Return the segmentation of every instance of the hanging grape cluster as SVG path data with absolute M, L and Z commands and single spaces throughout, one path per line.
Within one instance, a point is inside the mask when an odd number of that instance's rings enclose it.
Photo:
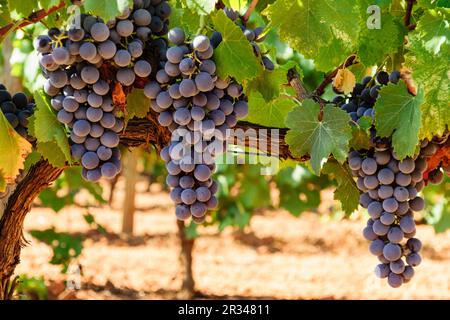
M 112 93 L 117 82 L 126 88 L 142 82 L 152 73 L 152 66 L 144 57 L 144 51 L 154 37 L 164 35 L 168 29 L 168 19 L 172 10 L 166 1 L 156 0 L 135 0 L 133 9 L 127 9 L 121 16 L 107 22 L 93 16 L 83 14 L 75 19 L 69 30 L 50 29 L 47 35 L 38 37 L 35 42 L 36 49 L 41 53 L 40 62 L 47 81 L 43 89 L 51 98 L 51 105 L 57 112 L 57 119 L 70 128 L 71 153 L 74 159 L 80 161 L 83 167 L 83 177 L 89 181 L 97 181 L 102 177 L 113 179 L 121 170 L 119 143 L 119 133 L 124 129 L 124 122 L 116 116 L 117 112 L 114 103 Z
M 421 263 L 420 251 L 422 246 L 420 240 L 414 238 L 416 231 L 414 213 L 424 209 L 424 200 L 417 194 L 426 186 L 423 177 L 427 169 L 427 162 L 424 152 L 420 152 L 416 157 L 400 160 L 391 147 L 390 139 L 381 139 L 377 137 L 375 129 L 371 128 L 371 141 L 374 147 L 369 150 L 351 151 L 349 155 L 349 165 L 357 182 L 357 186 L 361 193 L 360 200 L 361 206 L 367 209 L 370 216 L 362 235 L 370 242 L 369 251 L 379 258 L 380 263 L 375 269 L 376 276 L 380 278 L 387 278 L 388 284 L 392 287 L 399 287 L 404 283 L 409 282 L 414 274 L 414 268 Z M 400 74 L 397 70 L 390 74 L 382 71 L 377 74 L 376 79 L 369 77 L 364 78 L 361 83 L 356 84 L 351 96 L 346 98 L 339 96 L 333 100 L 344 110 L 350 114 L 352 121 L 359 123 L 362 117 L 374 118 L 374 106 L 382 86 L 386 85 L 390 82 L 396 84 L 400 79 Z
M 11 96 L 6 87 L 2 84 L 0 84 L 0 108 L 2 112 L 10 124 L 22 137 L 26 139 L 30 142 L 34 142 L 35 138 L 29 135 L 27 131 L 29 118 L 34 112 L 35 104 L 29 102 L 27 96 L 23 93 L 19 92 Z
M 239 24 L 240 20 L 240 16 L 238 12 L 230 8 L 225 7 L 223 10 L 229 19 L 236 23 L 241 29 L 245 36 L 252 46 L 255 56 L 260 57 L 263 65 L 265 69 L 269 71 L 273 71 L 275 67 L 273 63 L 261 50 L 258 44 L 265 40 L 265 36 L 263 35 L 264 29 L 263 27 L 259 27 L 252 29 L 247 28 L 246 24 Z M 212 43 L 216 48 L 222 40 L 222 36 L 219 32 L 215 32 L 211 38 Z
M 170 145 L 162 149 L 161 156 L 166 163 L 166 167 L 168 171 L 167 183 L 172 189 L 170 195 L 176 206 L 176 215 L 178 219 L 185 220 L 191 218 L 198 223 L 203 222 L 208 209 L 214 209 L 217 205 L 217 199 L 215 195 L 218 189 L 218 185 L 212 178 L 215 168 L 215 153 L 224 151 L 227 129 L 233 128 L 237 123 L 238 119 L 245 117 L 248 113 L 248 102 L 242 91 L 242 87 L 231 79 L 219 79 L 216 74 L 216 65 L 213 59 L 214 48 L 209 38 L 203 35 L 196 36 L 191 43 L 188 43 L 184 31 L 179 28 L 174 28 L 168 34 L 169 40 L 173 45 L 164 50 L 166 54 L 165 60 L 161 64 L 161 68 L 156 75 L 156 80 L 147 84 L 144 89 L 145 95 L 151 99 L 151 108 L 158 113 L 158 120 L 161 125 L 169 128 L 172 133 L 172 140 Z

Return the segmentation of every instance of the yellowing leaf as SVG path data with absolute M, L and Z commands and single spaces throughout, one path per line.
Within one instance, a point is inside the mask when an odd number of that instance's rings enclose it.
M 32 151 L 32 145 L 25 139 L 20 136 L 11 126 L 1 111 L 0 114 L 0 171 L 3 171 L 3 176 L 7 183 L 13 183 L 20 170 L 24 168 L 24 163 L 26 156 Z
M 131 92 L 127 97 L 126 108 L 127 113 L 126 114 L 126 121 L 135 117 L 144 118 L 150 110 L 150 99 L 145 96 L 143 89 L 134 88 Z
M 338 91 L 343 92 L 346 94 L 348 94 L 352 92 L 354 87 L 355 87 L 356 82 L 356 78 L 355 76 L 350 70 L 346 69 L 339 69 L 333 81 L 333 85 Z

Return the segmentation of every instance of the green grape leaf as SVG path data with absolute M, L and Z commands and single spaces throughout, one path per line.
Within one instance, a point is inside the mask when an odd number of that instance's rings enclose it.
M 418 4 L 422 7 L 430 8 L 441 7 L 446 8 L 450 8 L 450 0 L 418 0 Z
M 11 12 L 14 11 L 18 14 L 22 16 L 28 16 L 37 8 L 38 4 L 37 0 L 25 0 L 27 1 L 19 0 L 8 0 L 8 7 Z
M 314 62 L 316 67 L 318 71 L 326 72 L 340 65 L 347 58 L 349 54 L 352 50 L 347 43 L 340 39 L 333 38 L 331 42 L 328 46 L 321 48 L 318 53 L 314 58 Z
M 356 1 L 350 0 L 325 0 L 321 1 L 303 0 L 278 0 L 262 12 L 269 20 L 272 27 L 279 27 L 280 36 L 284 40 L 293 48 L 304 55 L 308 58 L 313 58 L 319 53 L 321 48 L 329 45 L 334 37 L 338 38 L 350 43 L 354 42 L 358 35 L 359 30 L 360 12 Z
M 421 114 L 420 107 L 423 103 L 424 95 L 423 90 L 419 89 L 417 96 L 413 96 L 408 92 L 406 84 L 401 80 L 397 85 L 391 84 L 382 88 L 380 92 L 380 97 L 377 101 L 375 107 L 375 123 L 378 135 L 382 137 L 392 137 L 393 148 L 400 158 L 404 158 L 408 156 L 413 156 L 419 141 L 418 136 L 421 123 Z
M 360 193 L 352 176 L 350 170 L 347 165 L 343 165 L 334 160 L 328 162 L 323 169 L 323 173 L 327 174 L 336 179 L 338 185 L 334 193 L 334 199 L 340 201 L 342 205 L 342 208 L 346 214 L 350 214 L 358 208 L 359 202 Z
M 266 102 L 270 102 L 272 100 L 276 98 L 280 95 L 280 91 L 282 86 L 287 84 L 287 76 L 288 70 L 295 66 L 295 61 L 290 61 L 285 64 L 274 70 L 273 71 L 263 70 L 259 76 L 251 80 L 246 84 L 245 89 L 248 95 L 256 91 L 262 95 Z
M 294 108 L 287 116 L 286 125 L 290 129 L 286 136 L 286 141 L 294 155 L 299 156 L 303 156 L 307 154 L 311 156 L 311 167 L 317 175 L 318 175 L 331 154 L 342 164 L 346 159 L 349 148 L 349 141 L 351 138 L 351 128 L 349 124 L 350 119 L 348 114 L 344 111 L 338 108 L 328 105 L 323 108 L 323 119 L 319 122 L 320 105 L 310 100 L 306 100 L 301 107 Z
M 135 117 L 139 118 L 143 118 L 147 115 L 150 110 L 150 99 L 145 96 L 143 89 L 133 88 L 131 92 L 127 97 L 127 105 L 126 110 L 127 112 L 126 117 L 126 121 Z
M 247 4 L 250 2 L 247 0 L 225 0 L 223 1 L 226 7 L 231 8 L 234 10 L 239 11 L 239 12 L 247 7 Z
M 406 30 L 400 20 L 394 17 L 389 13 L 383 13 L 381 16 L 381 29 L 370 29 L 365 26 L 361 28 L 361 33 L 358 42 L 358 56 L 360 60 L 364 65 L 371 66 L 382 62 L 386 55 L 387 54 L 395 54 L 403 46 Z
M 46 9 L 48 9 L 57 5 L 60 4 L 61 1 L 59 0 L 38 0 L 39 4 L 39 7 Z
M 423 16 L 420 19 L 418 23 L 413 37 L 417 37 L 423 44 L 423 48 L 427 51 L 435 55 L 439 53 L 444 46 L 448 48 L 450 41 L 450 9 L 438 9 L 434 10 L 427 10 Z
M 71 163 L 71 155 L 70 148 L 65 128 L 57 119 L 44 92 L 42 90 L 35 93 L 34 96 L 36 104 L 36 108 L 33 116 L 30 118 L 28 132 L 38 140 L 38 151 L 55 166 L 64 166 L 66 161 L 67 162 Z M 42 152 L 51 151 L 50 147 L 52 144 L 57 150 L 50 152 L 55 154 L 45 154 Z M 56 165 L 56 163 L 62 163 L 61 157 L 65 159 L 63 165 Z
M 22 137 L 13 129 L 4 115 L 3 112 L 0 112 L 0 170 L 7 183 L 11 183 L 15 181 L 16 176 L 18 175 L 20 170 L 24 168 L 24 163 L 27 156 L 32 150 L 32 145 Z
M 131 8 L 133 4 L 133 0 L 84 0 L 84 8 L 89 12 L 94 15 L 101 17 L 104 21 L 108 21 L 120 15 L 128 8 Z
M 186 4 L 188 8 L 200 15 L 208 15 L 215 9 L 215 5 L 217 1 L 218 0 L 186 0 Z
M 366 130 L 365 130 L 358 126 L 352 126 L 352 137 L 349 143 L 350 148 L 352 148 L 356 150 L 366 149 L 370 149 L 370 139 L 369 135 Z
M 28 155 L 25 161 L 24 168 L 26 170 L 28 170 L 42 158 L 41 154 L 39 152 L 35 151 L 34 151 Z
M 449 110 L 450 102 L 450 68 L 448 64 L 448 58 L 450 54 L 450 49 L 449 45 L 450 41 L 450 9 L 438 9 L 431 10 L 427 10 L 418 22 L 416 30 L 410 35 L 410 41 L 408 46 L 409 52 L 406 56 L 406 66 L 412 70 L 414 79 L 425 90 L 425 101 L 421 108 L 422 114 L 422 127 L 420 133 L 420 138 L 431 138 L 434 134 L 442 135 L 450 123 L 450 114 Z
M 245 120 L 259 125 L 282 128 L 284 125 L 286 117 L 296 104 L 292 99 L 287 97 L 281 96 L 267 103 L 259 92 L 254 91 L 249 94 L 249 114 Z
M 237 81 L 241 83 L 245 80 L 252 79 L 259 75 L 262 70 L 262 66 L 254 54 L 253 49 L 240 28 L 229 19 L 221 9 L 212 18 L 215 30 L 222 34 L 223 40 L 219 46 L 214 50 L 214 57 L 217 67 L 217 73 L 220 78 L 234 77 Z
M 65 167 L 66 165 L 67 157 L 62 151 L 56 141 L 44 142 L 39 142 L 38 140 L 37 145 L 37 151 L 41 154 L 44 159 L 48 160 L 48 161 L 52 166 L 57 167 Z
M 187 33 L 191 34 L 195 34 L 200 27 L 200 15 L 187 8 L 172 7 L 172 13 L 170 18 L 170 22 L 171 28 L 178 27 L 183 28 Z

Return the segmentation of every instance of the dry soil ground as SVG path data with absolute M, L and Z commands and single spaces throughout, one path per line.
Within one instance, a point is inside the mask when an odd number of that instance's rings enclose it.
M 385 282 L 376 279 L 372 271 L 378 260 L 370 255 L 361 234 L 363 220 L 326 221 L 317 214 L 307 213 L 296 219 L 282 210 L 275 211 L 263 210 L 255 216 L 245 234 L 228 231 L 218 235 L 215 228 L 203 228 L 194 248 L 194 273 L 199 298 L 350 299 L 406 299 L 411 298 L 450 299 L 450 233 L 435 235 L 431 227 L 419 226 L 418 235 L 424 242 L 423 264 L 418 268 L 414 280 L 399 289 L 390 289 Z M 117 198 L 112 207 L 91 208 L 96 220 L 108 229 L 108 235 L 102 235 L 88 227 L 82 217 L 84 210 L 77 207 L 70 207 L 57 214 L 43 208 L 35 207 L 26 221 L 26 230 L 45 229 L 54 226 L 59 230 L 85 237 L 83 254 L 78 261 L 83 268 L 82 289 L 71 293 L 60 293 L 64 288 L 59 268 L 48 263 L 51 253 L 49 247 L 26 235 L 31 244 L 23 250 L 22 262 L 16 271 L 20 274 L 44 275 L 52 292 L 59 294 L 59 298 L 100 299 L 172 299 L 177 298 L 181 281 L 179 274 L 178 256 L 179 248 L 176 225 L 170 200 L 156 185 L 147 193 L 144 181 L 138 185 L 138 191 L 135 236 L 127 237 L 120 235 L 121 225 L 121 207 L 123 182 L 119 182 Z

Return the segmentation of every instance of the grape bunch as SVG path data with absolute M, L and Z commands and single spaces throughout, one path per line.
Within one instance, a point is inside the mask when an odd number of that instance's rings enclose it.
M 382 71 L 377 74 L 376 80 L 370 76 L 363 78 L 361 83 L 356 84 L 351 95 L 347 99 L 342 96 L 336 96 L 333 102 L 338 104 L 341 108 L 349 114 L 354 122 L 358 123 L 363 116 L 374 118 L 374 105 L 379 96 L 379 92 L 381 88 L 389 83 L 396 84 L 400 81 L 400 71 L 394 71 L 390 74 L 384 71 Z
M 275 67 L 273 63 L 261 50 L 258 43 L 265 41 L 265 36 L 263 36 L 264 28 L 262 27 L 258 27 L 254 29 L 248 29 L 245 24 L 239 24 L 238 22 L 240 18 L 239 12 L 236 11 L 230 8 L 225 7 L 223 10 L 229 19 L 236 23 L 241 29 L 245 36 L 252 46 L 255 56 L 261 57 L 261 62 L 265 69 L 269 71 L 273 71 Z M 215 32 L 211 39 L 214 47 L 218 46 L 222 40 L 222 36 L 219 32 Z
M 212 178 L 215 168 L 215 155 L 219 152 L 223 152 L 228 128 L 233 128 L 237 123 L 237 119 L 245 117 L 248 113 L 248 100 L 243 94 L 243 88 L 231 79 L 219 79 L 216 74 L 216 65 L 213 59 L 214 50 L 211 41 L 207 36 L 201 35 L 194 37 L 191 43 L 186 42 L 186 36 L 183 30 L 179 28 L 174 28 L 168 32 L 169 41 L 174 45 L 166 49 L 166 60 L 161 62 L 161 68 L 156 74 L 156 81 L 149 82 L 144 89 L 144 93 L 151 101 L 151 108 L 158 113 L 158 122 L 163 126 L 168 127 L 172 134 L 171 144 L 162 149 L 160 153 L 162 158 L 166 163 L 168 174 L 166 181 L 171 190 L 170 196 L 176 205 L 176 217 L 181 220 L 192 218 L 195 223 L 203 223 L 208 210 L 216 208 L 218 203 L 215 195 L 218 190 L 218 185 Z
M 28 118 L 34 113 L 35 103 L 29 103 L 27 96 L 23 93 L 17 93 L 12 96 L 7 90 L 7 88 L 2 84 L 0 84 L 0 108 L 6 118 L 10 124 L 22 137 L 26 139 L 30 142 L 34 142 L 35 138 L 29 135 L 27 131 L 28 123 Z
M 426 155 L 422 150 L 415 158 L 408 157 L 402 160 L 395 153 L 392 148 L 390 139 L 377 137 L 375 127 L 370 128 L 372 148 L 368 150 L 354 150 L 349 153 L 348 163 L 361 193 L 360 198 L 360 205 L 367 209 L 370 217 L 363 231 L 364 238 L 370 242 L 369 251 L 377 256 L 380 262 L 375 269 L 376 276 L 380 278 L 386 278 L 389 286 L 396 288 L 410 281 L 414 274 L 414 268 L 421 263 L 420 251 L 422 246 L 421 241 L 415 238 L 416 230 L 414 218 L 414 212 L 418 212 L 424 209 L 425 202 L 418 194 L 425 186 L 424 176 L 428 167 Z M 390 83 L 397 84 L 400 79 L 400 74 L 397 70 L 389 74 L 381 70 L 376 77 L 365 77 L 362 82 L 357 84 L 349 97 L 338 96 L 333 101 L 350 115 L 354 123 L 359 123 L 362 117 L 374 118 L 374 106 L 378 98 L 381 87 Z
M 377 148 L 364 152 L 352 151 L 349 156 L 349 165 L 357 179 L 357 186 L 362 193 L 360 197 L 360 204 L 367 209 L 370 217 L 363 232 L 364 237 L 370 242 L 369 251 L 378 257 L 380 263 L 375 270 L 376 275 L 381 278 L 387 278 L 389 285 L 396 288 L 409 281 L 415 273 L 413 267 L 418 266 L 421 262 L 420 250 L 422 246 L 420 240 L 414 238 L 416 231 L 414 219 L 414 212 L 418 212 L 424 209 L 424 200 L 417 194 L 426 186 L 422 176 L 427 169 L 426 158 L 420 155 L 415 158 L 408 158 L 401 160 L 388 148 Z M 406 262 L 402 259 L 406 257 Z
M 57 112 L 57 119 L 70 128 L 71 153 L 74 159 L 80 162 L 83 167 L 83 176 L 86 180 L 94 182 L 103 177 L 112 179 L 121 171 L 119 144 L 119 133 L 124 129 L 124 122 L 116 116 L 117 112 L 113 100 L 112 92 L 118 83 L 124 87 L 144 84 L 152 72 L 152 66 L 144 57 L 144 49 L 156 39 L 152 35 L 159 36 L 167 33 L 168 21 L 171 11 L 169 4 L 165 1 L 157 0 L 135 0 L 133 9 L 128 9 L 120 16 L 106 23 L 100 19 L 93 16 L 84 14 L 73 21 L 81 20 L 81 25 L 72 24 L 66 32 L 54 28 L 49 30 L 48 35 L 39 36 L 35 42 L 36 50 L 41 53 L 40 61 L 46 81 L 44 90 L 51 98 L 51 105 Z

